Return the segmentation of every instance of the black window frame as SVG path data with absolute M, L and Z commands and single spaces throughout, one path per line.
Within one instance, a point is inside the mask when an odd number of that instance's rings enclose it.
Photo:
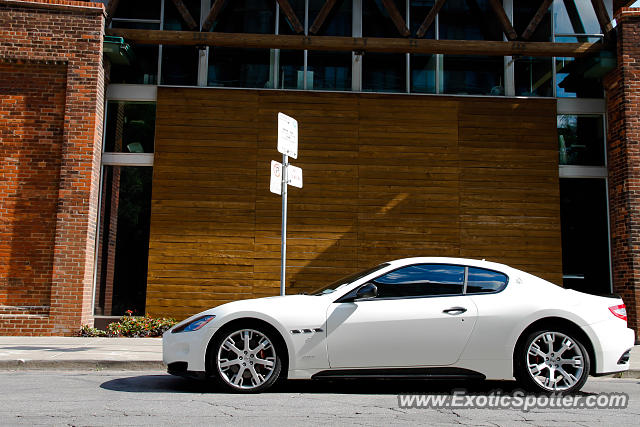
M 464 295 L 483 295 L 496 294 L 502 292 L 508 286 L 509 282 L 509 275 L 503 272 L 482 267 L 472 266 L 466 266 L 465 271 L 465 276 Z M 486 271 L 499 274 L 506 278 L 505 283 L 497 290 L 488 291 L 482 292 L 475 292 L 471 293 L 467 292 L 469 273 L 469 268 L 472 268 Z
M 360 285 L 346 294 L 334 301 L 334 303 L 353 302 L 357 292 L 361 287 L 371 283 L 375 284 L 375 280 L 381 277 L 407 267 L 423 265 L 443 265 L 460 267 L 464 267 L 464 276 L 462 293 L 458 294 L 421 295 L 419 296 L 407 296 L 372 298 L 360 300 L 358 302 L 369 301 L 382 301 L 406 299 L 449 297 L 487 295 L 497 294 L 502 292 L 507 288 L 510 281 L 509 275 L 504 272 L 483 267 L 465 265 L 461 264 L 447 263 L 437 263 L 420 263 L 405 265 L 386 272 Z M 476 268 L 503 275 L 506 277 L 506 283 L 498 290 L 485 292 L 467 293 L 467 288 L 469 268 Z

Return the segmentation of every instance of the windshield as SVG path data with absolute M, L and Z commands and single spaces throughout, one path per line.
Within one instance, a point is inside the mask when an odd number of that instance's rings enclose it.
M 336 281 L 325 287 L 316 290 L 312 292 L 312 295 L 322 295 L 332 293 L 336 291 L 339 288 L 354 282 L 355 281 L 372 273 L 390 265 L 389 263 L 384 263 L 376 266 L 353 274 L 345 277 Z

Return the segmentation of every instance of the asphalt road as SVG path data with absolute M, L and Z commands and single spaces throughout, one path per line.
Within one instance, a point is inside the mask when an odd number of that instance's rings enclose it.
M 499 388 L 506 394 L 517 387 L 514 382 L 454 382 L 398 381 L 287 382 L 275 391 L 257 395 L 237 395 L 220 393 L 208 384 L 173 377 L 161 372 L 118 372 L 0 371 L 0 425 L 128 425 L 261 425 L 395 425 L 399 424 L 446 425 L 456 424 L 501 426 L 524 425 L 597 425 L 638 426 L 640 417 L 640 379 L 591 378 L 582 391 L 584 395 L 608 392 L 625 392 L 631 394 L 627 409 L 537 409 L 526 412 L 515 409 L 399 409 L 397 393 L 449 393 L 455 389 L 464 388 L 472 392 L 488 392 Z

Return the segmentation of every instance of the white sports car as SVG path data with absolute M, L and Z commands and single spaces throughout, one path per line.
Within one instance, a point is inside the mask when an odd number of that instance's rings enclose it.
M 163 358 L 170 374 L 213 378 L 226 390 L 238 392 L 260 392 L 272 386 L 278 379 L 343 378 L 454 378 L 469 377 L 506 380 L 516 378 L 525 388 L 546 392 L 580 390 L 588 376 L 624 371 L 629 368 L 629 354 L 635 340 L 634 332 L 627 328 L 625 304 L 619 297 L 600 297 L 564 289 L 532 275 L 504 265 L 478 260 L 451 258 L 413 258 L 391 261 L 342 279 L 310 295 L 295 295 L 238 301 L 222 305 L 190 317 L 165 333 L 163 339 Z

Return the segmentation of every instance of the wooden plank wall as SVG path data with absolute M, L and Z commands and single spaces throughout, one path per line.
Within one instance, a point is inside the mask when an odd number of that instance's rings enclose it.
M 386 260 L 409 256 L 461 256 L 505 262 L 561 284 L 561 257 L 558 170 L 555 101 L 487 98 L 259 91 L 159 87 L 147 299 L 147 313 L 183 318 L 203 309 L 237 299 L 278 294 L 279 287 L 281 198 L 269 192 L 269 162 L 282 159 L 276 148 L 276 117 L 279 110 L 298 119 L 300 132 L 299 158 L 291 162 L 304 169 L 304 189 L 290 188 L 287 285 L 290 293 L 309 291 L 352 272 Z

